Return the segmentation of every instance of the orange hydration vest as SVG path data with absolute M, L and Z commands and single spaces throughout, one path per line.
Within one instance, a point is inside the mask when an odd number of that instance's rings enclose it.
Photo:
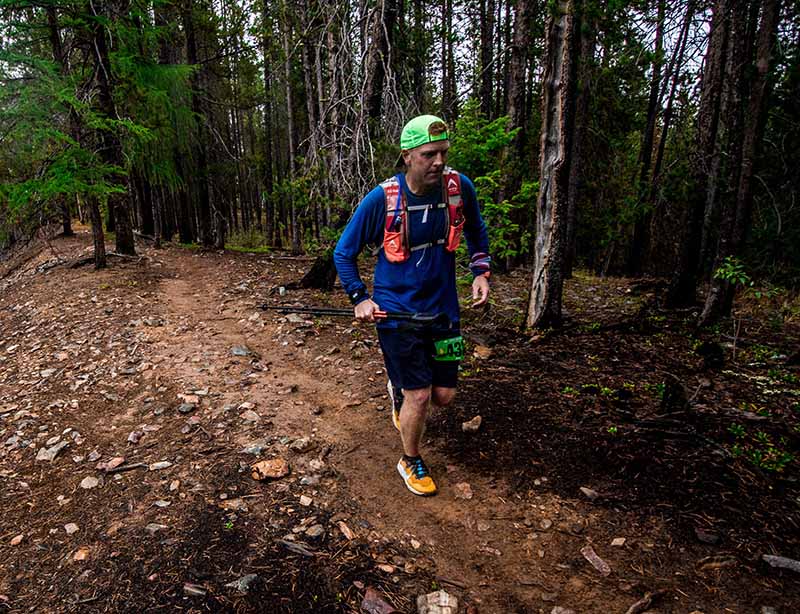
M 463 207 L 460 176 L 458 172 L 446 166 L 443 173 L 443 202 L 436 205 L 424 205 L 408 207 L 405 195 L 402 191 L 396 176 L 381 183 L 385 198 L 386 211 L 383 244 L 384 253 L 388 262 L 401 263 L 409 259 L 411 252 L 435 245 L 443 245 L 447 251 L 454 252 L 459 246 L 465 221 Z M 411 246 L 409 238 L 409 210 L 424 209 L 429 208 L 446 209 L 447 219 L 447 229 L 446 236 L 435 241 Z

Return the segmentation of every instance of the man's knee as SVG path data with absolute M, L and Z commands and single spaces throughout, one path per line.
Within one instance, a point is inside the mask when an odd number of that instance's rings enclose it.
M 433 404 L 439 407 L 445 407 L 449 405 L 453 402 L 456 392 L 456 388 L 434 387 L 432 391 L 431 399 Z
M 409 403 L 412 407 L 419 408 L 425 408 L 431 399 L 431 390 L 430 386 L 425 388 L 408 390 L 403 388 L 404 403 Z

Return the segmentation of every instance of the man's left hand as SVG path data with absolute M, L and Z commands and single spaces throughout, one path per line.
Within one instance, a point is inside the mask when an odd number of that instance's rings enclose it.
M 490 292 L 490 287 L 488 279 L 482 275 L 481 276 L 475 277 L 472 284 L 472 294 L 473 302 L 472 307 L 476 307 L 487 303 Z

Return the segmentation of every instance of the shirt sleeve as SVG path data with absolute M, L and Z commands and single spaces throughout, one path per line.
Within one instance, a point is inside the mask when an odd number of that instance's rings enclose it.
M 470 268 L 474 276 L 478 276 L 490 270 L 489 242 L 487 229 L 481 214 L 474 185 L 471 180 L 462 174 L 461 179 L 461 187 L 464 204 L 464 212 L 465 216 L 464 233 L 470 258 Z
M 383 225 L 385 217 L 385 201 L 382 187 L 378 186 L 367 194 L 358 206 L 343 232 L 334 250 L 334 261 L 342 286 L 347 294 L 352 298 L 357 297 L 359 302 L 369 297 L 364 283 L 360 277 L 357 264 L 358 256 L 367 244 L 379 244 L 382 240 Z

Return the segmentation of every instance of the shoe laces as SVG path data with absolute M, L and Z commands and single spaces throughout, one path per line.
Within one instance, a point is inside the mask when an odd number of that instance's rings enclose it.
M 411 462 L 411 468 L 414 474 L 417 479 L 422 479 L 430 474 L 422 458 L 418 458 Z

